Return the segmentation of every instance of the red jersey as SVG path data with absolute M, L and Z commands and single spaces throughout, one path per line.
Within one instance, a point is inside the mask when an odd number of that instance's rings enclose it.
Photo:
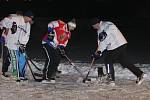
M 58 21 L 53 21 L 48 24 L 48 28 L 50 28 L 54 31 L 55 35 L 53 41 L 48 41 L 48 36 L 47 38 L 48 34 L 47 33 L 43 39 L 43 43 L 47 43 L 54 46 L 55 47 L 59 45 L 61 45 L 65 47 L 66 47 L 67 44 L 69 39 L 70 39 L 71 35 L 70 31 L 68 31 L 68 29 L 67 24 L 60 20 L 56 20 Z

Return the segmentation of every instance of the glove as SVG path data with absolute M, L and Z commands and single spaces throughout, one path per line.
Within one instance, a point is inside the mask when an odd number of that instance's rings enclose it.
M 25 51 L 26 46 L 24 44 L 20 44 L 19 49 L 20 52 L 22 53 L 26 52 Z
M 57 47 L 59 49 L 61 56 L 65 56 L 66 52 L 65 54 L 65 47 L 60 45 Z
M 55 34 L 53 30 L 52 32 L 48 32 L 48 39 L 51 41 L 53 41 Z
M 101 51 L 96 51 L 98 52 L 94 52 L 91 56 L 93 60 L 94 57 L 95 60 L 99 59 L 101 55 Z
M 53 41 L 55 34 L 53 28 L 49 27 L 48 28 L 48 40 Z
M 54 37 L 54 35 L 52 34 L 48 34 L 48 40 L 53 41 Z

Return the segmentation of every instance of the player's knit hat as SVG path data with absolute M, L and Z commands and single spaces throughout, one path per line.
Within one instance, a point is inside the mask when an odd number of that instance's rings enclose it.
M 72 20 L 68 22 L 68 25 L 74 28 L 76 28 L 76 21 L 74 17 Z
M 28 10 L 30 11 L 25 12 L 24 15 L 25 16 L 32 18 L 34 17 L 34 13 L 33 15 L 32 11 Z
M 96 17 L 94 17 L 93 19 L 92 17 L 91 24 L 92 25 L 93 25 L 100 22 L 100 19 Z

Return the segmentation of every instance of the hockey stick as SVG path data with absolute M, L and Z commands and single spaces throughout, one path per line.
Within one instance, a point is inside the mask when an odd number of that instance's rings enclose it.
M 42 71 L 42 69 L 38 68 L 34 62 L 30 59 L 26 52 L 26 50 L 23 52 L 25 53 L 25 57 L 27 60 L 28 61 L 29 60 L 34 66 L 37 70 Z M 19 41 L 19 45 L 22 45 L 20 43 Z
M 69 58 L 66 54 L 64 56 L 75 69 L 83 78 L 83 74 L 81 72 L 75 65 Z M 36 76 L 40 77 L 44 75 L 42 74 L 33 72 L 35 73 L 32 73 Z M 35 66 L 36 66 L 31 59 L 27 59 Z M 38 70 L 41 71 L 41 69 Z M 38 68 L 37 66 L 36 68 Z
M 38 79 L 36 78 L 32 69 L 28 61 L 26 53 L 25 54 L 25 58 L 28 66 L 33 77 L 35 81 L 40 82 L 42 81 L 42 79 Z
M 81 72 L 75 65 L 69 58 L 66 54 L 64 56 L 74 68 L 83 78 L 83 74 Z
M 43 72 L 41 71 L 43 70 L 38 67 L 37 66 L 27 55 L 27 58 L 31 63 L 37 70 Z M 42 77 L 44 75 L 40 73 L 33 72 L 34 75 L 40 77 Z
M 32 63 L 37 70 L 42 71 L 42 69 L 38 68 L 34 62 L 27 56 L 27 52 L 26 55 L 26 56 L 28 60 Z
M 65 52 L 63 56 L 69 61 L 69 62 L 75 69 L 83 78 L 82 72 L 81 74 L 81 70 L 80 72 L 79 70 L 71 60 L 70 58 L 69 60 L 69 58 L 66 54 Z M 60 50 L 62 49 L 58 48 L 61 53 L 62 51 Z M 63 54 L 64 53 L 62 53 L 62 54 Z
M 90 72 L 93 67 L 92 67 L 95 60 L 95 58 L 93 58 L 91 63 L 90 68 L 86 76 L 83 80 L 83 83 L 85 83 L 88 78 L 88 76 L 90 73 Z

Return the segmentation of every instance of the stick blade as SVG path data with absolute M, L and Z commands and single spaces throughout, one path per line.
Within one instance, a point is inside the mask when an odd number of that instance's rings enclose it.
M 83 79 L 83 83 L 86 83 L 87 80 L 88 82 L 92 80 L 88 78 L 89 79 Z

